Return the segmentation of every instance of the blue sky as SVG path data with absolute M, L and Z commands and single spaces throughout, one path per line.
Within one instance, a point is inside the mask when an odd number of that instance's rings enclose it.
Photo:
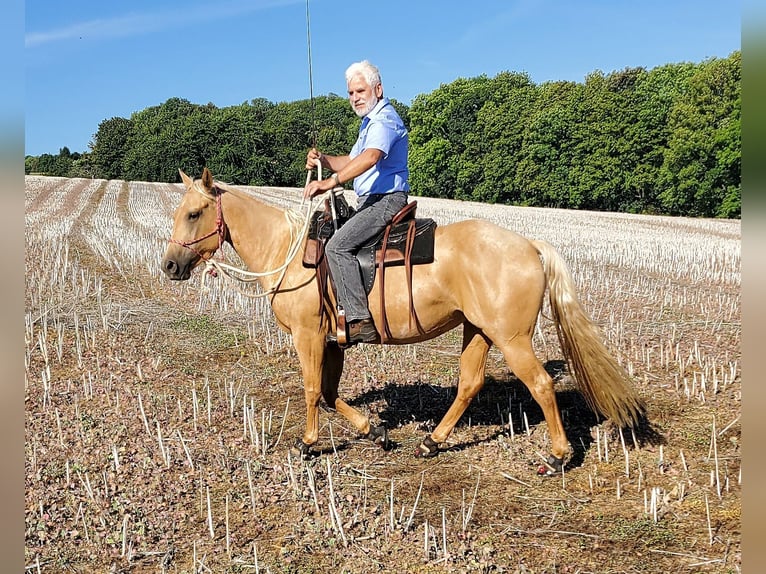
M 57 153 L 64 145 L 72 151 L 86 152 L 101 121 L 114 117 L 125 117 L 173 97 L 224 107 L 263 97 L 273 102 L 303 100 L 310 96 L 306 0 L 221 0 L 217 2 L 157 0 L 133 0 L 129 2 L 34 0 L 25 2 L 25 154 Z M 337 0 L 309 0 L 313 87 L 314 95 L 345 94 L 344 69 L 353 61 L 368 59 L 380 67 L 386 95 L 408 104 L 417 96 L 461 77 L 493 76 L 502 71 L 526 72 L 535 83 L 557 80 L 583 81 L 593 71 L 611 72 L 629 67 L 651 68 L 668 63 L 699 62 L 712 57 L 724 57 L 741 48 L 741 4 L 716 0 L 646 0 L 639 2 L 612 0 L 474 0 L 465 3 L 446 0 L 389 0 L 385 2 L 350 3 Z

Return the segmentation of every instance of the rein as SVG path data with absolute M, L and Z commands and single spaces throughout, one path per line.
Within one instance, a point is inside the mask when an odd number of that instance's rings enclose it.
M 231 279 L 244 283 L 251 283 L 262 277 L 270 276 L 282 272 L 274 287 L 261 293 L 253 294 L 241 292 L 242 294 L 252 298 L 259 298 L 277 293 L 286 273 L 287 268 L 294 259 L 300 250 L 301 241 L 305 236 L 311 221 L 312 209 L 312 200 L 308 202 L 306 212 L 299 233 L 295 235 L 293 222 L 298 222 L 297 215 L 288 209 L 284 211 L 290 230 L 290 246 L 284 263 L 275 269 L 263 272 L 254 272 L 239 268 L 220 261 L 214 260 L 212 256 L 206 257 L 192 246 L 217 234 L 219 240 L 218 251 L 222 248 L 228 229 L 224 219 L 221 202 L 221 197 L 225 189 L 214 187 L 217 213 L 215 229 L 203 236 L 189 241 L 182 241 L 171 238 L 169 242 L 177 244 L 194 252 L 205 262 L 206 268 L 201 277 L 201 285 L 204 289 L 205 278 L 208 274 L 217 277 L 218 271 Z M 199 190 L 195 184 L 194 189 L 209 199 L 212 199 L 210 195 Z M 318 169 L 318 176 L 321 180 L 321 164 Z M 307 184 L 311 177 L 310 171 L 307 178 Z

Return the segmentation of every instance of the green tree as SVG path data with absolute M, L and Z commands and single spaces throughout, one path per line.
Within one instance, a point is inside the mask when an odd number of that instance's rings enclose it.
M 666 211 L 675 215 L 730 217 L 740 217 L 741 210 L 741 52 L 736 52 L 725 59 L 713 58 L 703 63 L 689 79 L 686 91 L 677 99 L 669 116 L 670 137 L 665 152 L 661 175 L 659 200 Z
M 630 168 L 626 170 L 624 195 L 616 208 L 620 211 L 654 213 L 659 211 L 658 186 L 664 151 L 669 136 L 668 119 L 673 104 L 684 90 L 689 77 L 694 73 L 695 68 L 694 64 L 684 63 L 682 64 L 670 64 L 652 69 L 637 81 L 633 93 L 636 109 L 631 121 L 625 125 L 625 138 L 630 144 L 630 152 L 633 157 Z
M 525 128 L 535 108 L 537 89 L 526 74 L 503 72 L 493 79 L 491 93 L 477 115 L 475 129 L 466 136 L 465 161 L 461 162 L 459 173 L 460 187 L 471 190 L 469 199 L 482 202 L 517 203 L 521 197 L 521 192 L 516 186 L 516 170 L 521 158 Z
M 576 109 L 571 103 L 581 96 L 582 86 L 572 82 L 549 82 L 539 86 L 535 109 L 530 115 L 524 131 L 524 139 L 517 166 L 515 187 L 519 190 L 521 203 L 526 206 L 571 207 L 570 187 L 570 169 L 574 155 L 572 135 L 577 126 Z
M 416 96 L 409 111 L 410 137 L 411 187 L 415 195 L 434 195 L 440 197 L 467 198 L 471 196 L 473 184 L 471 177 L 460 177 L 461 169 L 473 173 L 473 168 L 466 162 L 473 162 L 472 158 L 463 157 L 470 134 L 474 132 L 477 116 L 492 91 L 491 79 L 483 75 L 472 79 L 460 78 L 449 84 L 445 84 L 429 94 Z
M 262 127 L 272 105 L 265 100 L 254 100 L 252 104 L 244 103 L 240 105 L 214 110 L 210 119 L 210 128 L 214 137 L 209 150 L 204 151 L 208 166 L 217 178 L 230 183 L 248 185 L 268 185 L 273 179 L 270 145 Z
M 123 161 L 128 149 L 128 140 L 132 127 L 131 120 L 120 117 L 115 117 L 101 121 L 90 145 L 91 151 L 91 161 L 96 177 L 107 179 L 122 179 L 124 171 Z
M 159 106 L 151 107 L 131 115 L 132 126 L 127 143 L 127 148 L 123 161 L 125 179 L 174 182 L 179 180 L 178 169 L 182 169 L 188 173 L 201 173 L 207 162 L 206 154 L 211 154 L 214 135 L 210 126 L 210 116 L 217 109 L 211 104 L 200 106 L 179 98 L 171 98 Z

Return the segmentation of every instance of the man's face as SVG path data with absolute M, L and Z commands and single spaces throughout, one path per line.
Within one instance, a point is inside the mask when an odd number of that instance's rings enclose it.
M 349 100 L 353 110 L 359 117 L 363 117 L 369 113 L 374 107 L 382 96 L 382 86 L 379 84 L 372 88 L 361 74 L 357 74 L 347 84 Z

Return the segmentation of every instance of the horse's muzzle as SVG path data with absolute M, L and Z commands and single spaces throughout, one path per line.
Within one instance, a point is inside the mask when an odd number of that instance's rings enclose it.
M 174 280 L 186 280 L 190 279 L 192 266 L 187 262 L 184 266 L 174 259 L 169 257 L 164 257 L 161 263 L 162 270 L 169 279 Z

